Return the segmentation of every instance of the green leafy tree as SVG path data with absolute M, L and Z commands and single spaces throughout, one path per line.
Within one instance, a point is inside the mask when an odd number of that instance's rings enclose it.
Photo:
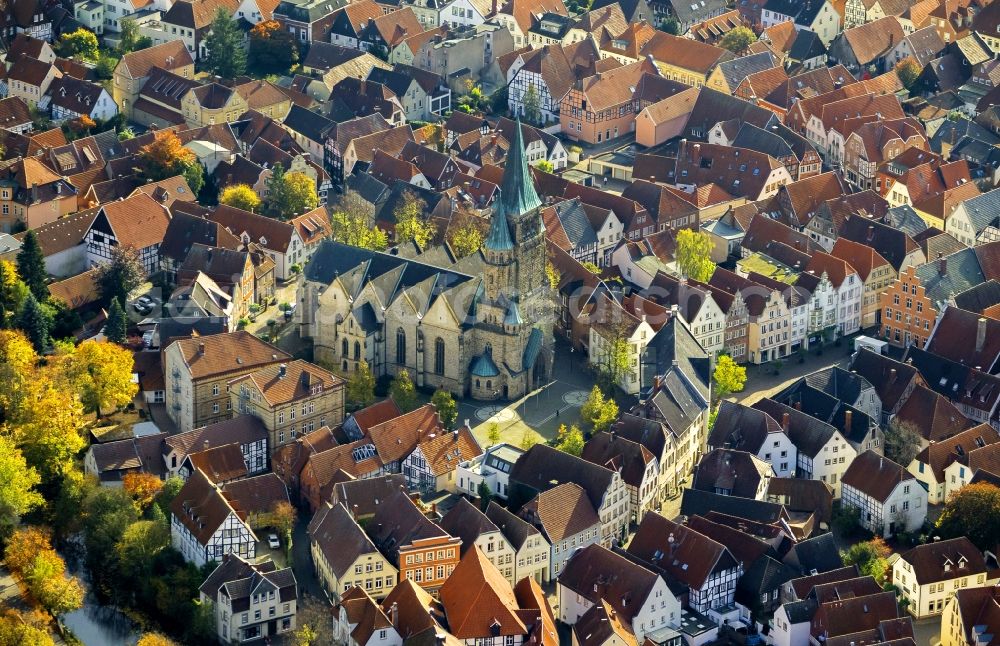
M 29 230 L 25 235 L 21 248 L 17 255 L 17 274 L 29 289 L 37 301 L 44 302 L 49 296 L 46 284 L 47 272 L 45 268 L 44 255 L 40 247 L 37 236 L 33 230 Z
M 539 92 L 533 83 L 529 83 L 528 87 L 522 98 L 523 110 L 524 117 L 526 121 L 533 124 L 537 124 L 541 123 L 542 116 L 541 109 L 541 100 Z
M 551 173 L 554 171 L 554 167 L 552 163 L 548 160 L 542 159 L 535 163 L 534 167 L 543 172 L 547 173 Z
M 561 425 L 557 432 L 555 448 L 566 453 L 579 457 L 582 453 L 585 443 L 584 437 L 582 431 L 575 425 L 568 427 L 565 425 Z
M 346 398 L 349 405 L 354 409 L 363 408 L 372 404 L 375 400 L 375 389 L 376 381 L 367 362 L 362 360 L 355 371 L 348 376 L 346 388 Z
M 448 242 L 452 250 L 458 258 L 463 258 L 476 252 L 481 248 L 484 241 L 484 234 L 482 225 L 477 223 L 475 218 L 468 217 L 462 224 L 452 229 L 448 236 Z
M 19 522 L 23 515 L 43 505 L 45 501 L 35 488 L 40 484 L 41 478 L 35 469 L 29 467 L 23 454 L 10 437 L 0 434 L 0 537 L 5 537 Z
M 379 251 L 383 251 L 388 248 L 388 237 L 384 231 L 375 226 L 371 225 L 365 217 L 342 210 L 332 212 L 331 219 L 331 228 L 334 239 L 348 245 Z
M 745 386 L 747 378 L 746 373 L 746 368 L 737 364 L 729 355 L 721 354 L 718 359 L 716 365 L 713 375 L 713 380 L 715 384 L 715 394 L 718 399 L 722 399 L 733 393 L 742 392 Z
M 94 70 L 96 77 L 100 80 L 109 80 L 113 78 L 114 70 L 119 60 L 102 52 L 98 57 L 95 64 Z
M 244 44 L 243 33 L 229 11 L 220 7 L 217 11 L 210 27 L 210 33 L 204 41 L 209 53 L 205 61 L 206 68 L 214 74 L 225 79 L 233 79 L 243 74 L 246 70 L 247 54 Z
M 411 379 L 407 370 L 402 369 L 391 382 L 390 387 L 391 397 L 403 412 L 408 412 L 416 409 L 417 401 L 415 387 Z
M 73 577 L 67 577 L 65 562 L 53 549 L 39 551 L 25 571 L 23 577 L 32 596 L 46 611 L 56 616 L 78 609 L 83 605 L 83 589 L 79 581 Z
M 400 202 L 393 214 L 396 222 L 395 231 L 395 238 L 398 243 L 415 242 L 421 249 L 426 248 L 436 232 L 435 228 L 423 215 L 426 208 L 426 203 L 411 192 L 405 191 Z
M 714 272 L 715 264 L 711 259 L 711 253 L 713 246 L 711 239 L 705 232 L 683 229 L 677 232 L 676 249 L 676 259 L 679 270 L 685 277 L 700 281 L 708 281 Z
M 130 294 L 144 282 L 146 277 L 145 269 L 137 251 L 133 247 L 119 245 L 112 248 L 110 261 L 99 266 L 95 280 L 104 303 L 110 308 L 110 303 L 116 299 L 121 305 L 127 303 Z
M 519 445 L 521 449 L 526 451 L 539 442 L 539 435 L 530 429 L 525 429 L 520 440 Z
M 985 482 L 967 485 L 958 490 L 949 497 L 936 524 L 938 533 L 946 538 L 966 536 L 981 550 L 994 549 L 1000 534 L 1000 488 Z
M 124 311 L 118 299 L 113 299 L 111 303 L 104 331 L 106 337 L 111 343 L 124 344 L 127 339 L 127 323 Z
M 154 499 L 154 504 L 159 507 L 162 513 L 166 517 L 170 514 L 169 506 L 184 485 L 184 481 L 179 477 L 175 476 L 171 476 L 165 480 L 162 486 Z
M 42 353 L 50 346 L 51 342 L 49 331 L 49 321 L 41 306 L 33 294 L 29 294 L 25 300 L 17 319 L 17 327 L 24 332 L 38 353 Z
M 442 423 L 445 429 L 451 429 L 457 418 L 458 414 L 457 405 L 453 396 L 449 391 L 442 389 L 438 389 L 434 393 L 430 401 L 436 408 Z
M 862 576 L 871 576 L 881 585 L 888 571 L 888 559 L 892 551 L 882 538 L 877 537 L 868 541 L 855 543 L 841 553 L 842 560 L 847 565 L 857 565 L 859 571 Z
M 114 555 L 122 569 L 137 579 L 152 575 L 152 568 L 158 555 L 164 550 L 170 548 L 170 532 L 168 526 L 161 521 L 145 520 L 138 520 L 127 527 L 121 537 L 116 543 Z
M 285 73 L 298 61 L 299 53 L 294 36 L 277 21 L 273 20 L 264 20 L 255 25 L 250 31 L 248 65 L 259 73 Z
M 595 433 L 608 430 L 618 417 L 619 409 L 613 398 L 606 398 L 599 387 L 595 384 L 580 410 L 580 415 L 585 424 Z
M 78 312 L 70 307 L 62 300 L 50 298 L 43 306 L 50 321 L 50 335 L 53 340 L 60 340 L 71 339 L 77 331 L 83 327 L 84 323 L 82 318 Z
M 631 363 L 630 359 L 631 347 L 629 341 L 625 338 L 623 326 L 611 322 L 607 327 L 610 331 L 611 337 L 602 341 L 597 357 L 598 381 L 605 390 L 612 391 L 626 379 L 631 370 Z
M 680 35 L 680 23 L 675 17 L 670 16 L 660 23 L 659 29 L 664 32 L 673 35 Z
M 276 164 L 272 169 L 271 176 L 266 180 L 267 196 L 263 205 L 263 213 L 271 217 L 284 220 L 294 217 L 314 208 L 318 205 L 318 198 L 313 180 L 300 172 L 286 172 L 281 164 Z
M 22 613 L 9 607 L 0 617 L 0 646 L 54 646 L 54 642 L 48 631 L 47 617 L 43 619 L 40 613 Z
M 747 27 L 743 26 L 739 26 L 726 33 L 720 41 L 719 46 L 739 55 L 746 50 L 752 43 L 756 42 L 757 38 L 753 31 Z
M 487 437 L 490 447 L 500 443 L 502 438 L 501 430 L 499 424 L 493 421 L 488 428 L 487 433 Z
M 148 48 L 152 45 L 152 40 L 148 37 L 141 35 L 137 24 L 135 20 L 130 18 L 124 18 L 119 21 L 120 35 L 118 50 L 120 54 L 124 54 Z
M 885 456 L 906 468 L 921 450 L 921 436 L 915 425 L 909 422 L 893 419 L 889 424 L 884 433 L 884 450 Z
M 128 528 L 139 519 L 139 514 L 129 493 L 120 488 L 96 487 L 89 491 L 81 506 L 84 544 L 86 548 L 86 562 L 92 581 L 100 594 L 118 601 L 127 601 L 121 597 L 131 597 L 131 592 L 121 589 L 120 580 L 129 574 L 121 569 L 117 559 L 108 557 L 116 553 L 116 545 Z
M 477 487 L 477 494 L 480 500 L 480 510 L 485 513 L 493 497 L 493 493 L 489 485 L 485 480 L 481 480 Z
M 897 75 L 904 87 L 909 90 L 915 85 L 921 73 L 921 69 L 919 65 L 914 59 L 908 57 L 898 62 L 894 69 Z
M 96 60 L 99 53 L 99 43 L 96 34 L 82 27 L 74 31 L 61 35 L 58 47 L 61 55 L 66 57 L 79 56 L 87 60 Z

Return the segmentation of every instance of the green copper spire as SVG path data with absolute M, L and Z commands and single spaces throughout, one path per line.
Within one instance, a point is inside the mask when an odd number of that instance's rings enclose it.
M 513 249 L 513 241 L 511 237 L 507 216 L 519 216 L 541 206 L 542 202 L 534 188 L 531 172 L 526 158 L 520 120 L 516 119 L 514 136 L 509 149 L 500 186 L 500 195 L 491 220 L 491 225 L 484 246 L 488 249 L 496 251 L 507 251 Z

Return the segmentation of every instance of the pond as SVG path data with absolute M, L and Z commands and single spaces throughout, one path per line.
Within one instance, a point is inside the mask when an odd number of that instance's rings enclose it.
M 82 558 L 70 558 L 68 554 L 64 554 L 70 572 L 79 578 L 86 590 L 83 608 L 62 616 L 61 621 L 85 646 L 134 646 L 141 635 L 139 628 L 130 618 L 116 608 L 100 604 L 91 590 L 88 572 L 82 565 Z

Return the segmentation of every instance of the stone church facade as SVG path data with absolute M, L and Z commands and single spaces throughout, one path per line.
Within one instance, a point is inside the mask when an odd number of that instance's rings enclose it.
M 484 400 L 518 399 L 547 382 L 551 373 L 553 298 L 546 274 L 545 236 L 540 211 L 542 203 L 534 188 L 520 131 L 517 127 L 483 249 L 459 260 L 444 246 L 421 250 L 406 244 L 391 253 L 376 252 L 331 241 L 324 242 L 306 266 L 298 297 L 298 320 L 302 337 L 312 339 L 315 359 L 347 374 L 366 361 L 376 376 L 393 375 L 406 368 L 418 387 L 443 388 L 456 394 Z

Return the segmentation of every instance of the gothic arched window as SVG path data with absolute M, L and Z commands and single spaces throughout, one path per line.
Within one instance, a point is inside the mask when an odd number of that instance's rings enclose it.
M 397 331 L 396 336 L 396 363 L 406 365 L 406 335 L 404 330 L 400 327 Z
M 445 349 L 445 341 L 439 337 L 435 341 L 435 363 L 434 372 L 438 375 L 443 375 L 445 368 L 445 358 L 446 354 Z

